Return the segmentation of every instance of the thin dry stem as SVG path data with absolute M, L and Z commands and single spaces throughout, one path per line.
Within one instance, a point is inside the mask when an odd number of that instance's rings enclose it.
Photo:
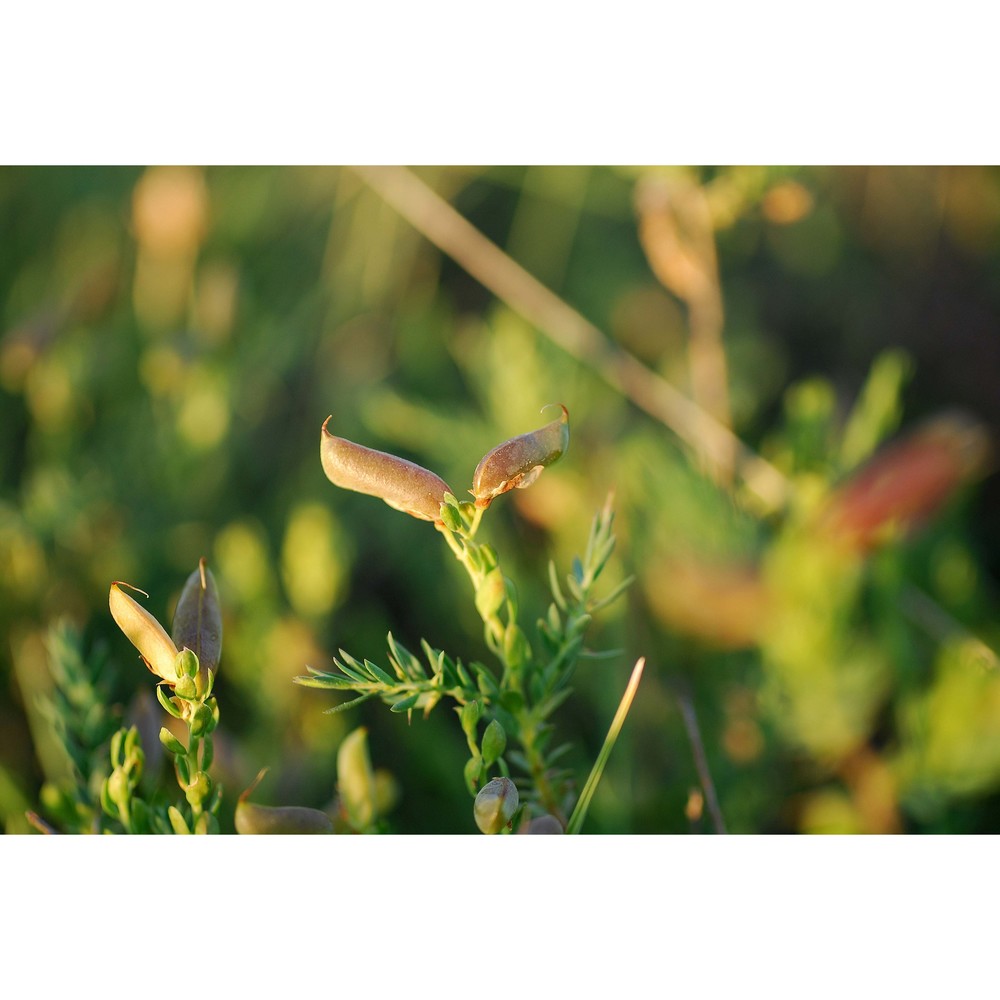
M 423 235 L 566 352 L 595 371 L 605 381 L 715 464 L 724 467 L 732 459 L 737 474 L 771 511 L 782 506 L 788 495 L 788 481 L 775 467 L 748 448 L 732 431 L 611 339 L 531 275 L 461 216 L 457 211 L 407 168 L 394 166 L 352 168 Z
M 723 834 L 727 832 L 714 784 L 711 775 L 693 703 L 687 693 L 681 693 L 677 696 L 687 734 L 692 747 L 695 765 L 708 809 L 711 816 L 716 833 Z
M 778 510 L 791 498 L 791 485 L 782 472 L 743 443 L 730 429 L 625 350 L 610 340 L 603 332 L 537 280 L 485 236 L 410 170 L 400 166 L 358 166 L 351 168 L 393 208 L 430 241 L 552 341 L 651 416 L 661 422 L 701 454 L 723 467 L 731 457 L 735 474 L 761 500 L 766 510 Z M 927 595 L 911 584 L 907 589 L 917 603 L 938 608 L 942 617 L 947 614 Z M 994 663 L 998 656 L 983 644 Z M 927 627 L 923 615 L 917 621 Z
M 648 177 L 638 183 L 636 193 L 640 240 L 652 270 L 661 283 L 687 305 L 689 333 L 688 354 L 691 393 L 695 403 L 728 429 L 732 426 L 727 363 L 723 341 L 724 311 L 718 269 L 713 221 L 704 190 L 690 181 L 674 181 L 661 177 Z M 730 444 L 720 462 L 712 462 L 709 455 L 702 455 L 703 465 L 717 482 L 728 486 L 732 479 L 735 448 Z

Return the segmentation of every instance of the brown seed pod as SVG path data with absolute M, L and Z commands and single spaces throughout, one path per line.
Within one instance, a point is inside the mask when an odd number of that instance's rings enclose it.
M 535 482 L 545 468 L 560 458 L 568 446 L 569 440 L 568 410 L 562 404 L 558 404 L 563 412 L 558 419 L 535 431 L 520 435 L 501 443 L 482 458 L 474 473 L 472 493 L 476 507 L 486 509 L 494 498 L 514 488 L 524 489 Z
M 199 567 L 190 574 L 181 593 L 174 615 L 171 638 L 178 649 L 189 649 L 197 654 L 202 672 L 217 671 L 222 645 L 222 621 L 217 589 L 213 575 L 207 567 L 206 561 L 203 557 L 199 562 Z
M 449 486 L 439 477 L 425 468 L 393 455 L 365 447 L 335 436 L 327 431 L 328 417 L 321 429 L 321 460 L 326 477 L 336 486 L 380 498 L 391 507 L 421 519 L 441 523 L 440 507 L 446 493 L 452 492 Z
M 945 413 L 930 419 L 903 438 L 884 447 L 833 492 L 819 518 L 818 525 L 821 532 L 854 550 L 867 553 L 895 534 L 908 534 L 921 528 L 940 511 L 960 488 L 983 472 L 990 454 L 990 441 L 985 427 L 962 413 Z

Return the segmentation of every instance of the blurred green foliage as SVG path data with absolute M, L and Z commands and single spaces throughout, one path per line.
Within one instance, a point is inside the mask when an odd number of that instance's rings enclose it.
M 622 659 L 585 664 L 556 722 L 580 750 L 569 765 L 587 775 L 637 656 L 647 657 L 646 675 L 587 816 L 589 832 L 661 833 L 708 829 L 677 693 L 689 694 L 730 831 L 968 832 L 1000 829 L 1000 685 L 996 582 L 1000 561 L 995 479 L 963 467 L 919 533 L 897 531 L 862 553 L 814 529 L 835 488 L 889 437 L 958 404 L 993 435 L 1000 418 L 1000 171 L 983 168 L 423 168 L 415 172 L 488 237 L 649 369 L 720 415 L 790 486 L 786 502 L 769 508 L 609 383 L 600 363 L 571 356 L 432 245 L 351 170 L 330 168 L 2 168 L 0 173 L 0 816 L 8 832 L 27 832 L 26 808 L 46 813 L 40 789 L 65 781 L 67 744 L 47 721 L 58 691 L 49 628 L 69 620 L 105 659 L 98 686 L 109 713 L 138 725 L 149 709 L 150 677 L 108 614 L 108 585 L 121 579 L 147 590 L 157 615 L 175 602 L 185 577 L 204 555 L 219 581 L 226 639 L 216 691 L 222 711 L 213 764 L 230 796 L 219 822 L 231 832 L 237 795 L 264 766 L 271 775 L 258 801 L 325 808 L 336 795 L 338 747 L 363 724 L 373 767 L 391 775 L 400 794 L 387 826 L 401 832 L 472 832 L 461 731 L 447 715 L 412 722 L 371 702 L 351 713 L 324 715 L 325 695 L 292 684 L 307 664 L 325 669 L 338 648 L 381 652 L 388 631 L 412 649 L 423 639 L 466 659 L 483 658 L 482 630 L 461 576 L 433 527 L 327 483 L 318 460 L 320 426 L 329 414 L 337 435 L 410 458 L 466 490 L 479 457 L 500 441 L 538 425 L 543 404 L 565 403 L 574 425 L 569 453 L 534 485 L 492 508 L 484 532 L 518 582 L 522 607 L 545 613 L 548 559 L 568 568 L 608 492 L 614 490 L 620 544 L 608 569 L 609 587 L 634 572 L 639 582 L 596 622 L 596 646 L 622 648 Z M 711 344 L 720 330 L 723 379 Z

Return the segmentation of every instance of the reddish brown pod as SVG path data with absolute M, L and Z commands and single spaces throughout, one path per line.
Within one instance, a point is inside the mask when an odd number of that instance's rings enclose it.
M 514 488 L 526 488 L 535 482 L 545 468 L 560 458 L 568 446 L 569 440 L 568 410 L 562 404 L 558 404 L 562 412 L 558 419 L 537 430 L 514 437 L 495 447 L 482 458 L 474 473 L 472 493 L 476 507 L 485 509 L 498 496 Z
M 440 507 L 446 493 L 452 492 L 448 484 L 435 474 L 416 464 L 393 455 L 365 447 L 331 434 L 327 429 L 329 416 L 321 428 L 321 461 L 326 476 L 336 486 L 380 498 L 391 507 L 421 519 L 441 523 Z
M 820 531 L 862 553 L 867 553 L 889 538 L 912 533 L 933 518 L 964 484 L 984 473 L 991 450 L 989 436 L 981 424 L 964 414 L 946 413 L 929 420 L 901 439 L 884 447 L 832 493 L 819 518 Z

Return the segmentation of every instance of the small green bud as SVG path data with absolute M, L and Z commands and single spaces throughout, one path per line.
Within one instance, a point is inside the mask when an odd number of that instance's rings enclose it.
M 211 708 L 207 705 L 203 704 L 196 709 L 191 725 L 191 732 L 193 736 L 201 737 L 211 732 L 215 727 L 216 720 Z
M 481 708 L 478 701 L 473 700 L 462 706 L 460 710 L 460 721 L 464 734 L 474 741 L 476 734 L 476 729 L 481 713 Z
M 526 488 L 536 481 L 544 468 L 558 460 L 568 447 L 569 439 L 568 410 L 560 404 L 562 412 L 560 418 L 538 430 L 509 439 L 493 449 L 482 458 L 474 473 L 472 493 L 477 507 L 487 508 L 494 498 L 514 488 Z
M 492 779 L 477 794 L 474 805 L 474 814 L 477 825 L 483 834 L 496 834 L 509 824 L 518 807 L 519 801 L 518 793 L 513 781 L 505 777 Z
M 107 793 L 108 797 L 114 804 L 120 808 L 127 802 L 129 790 L 129 785 L 127 776 L 124 770 L 120 768 L 115 768 L 107 780 Z
M 203 771 L 198 771 L 193 777 L 185 792 L 187 800 L 192 806 L 197 806 L 204 802 L 211 793 L 212 787 L 212 783 L 211 779 L 207 773 Z
M 449 504 L 443 504 L 441 508 L 441 520 L 445 527 L 454 532 L 462 529 L 463 525 L 461 516 L 458 510 Z
M 437 522 L 443 520 L 441 507 L 445 494 L 452 492 L 449 486 L 437 475 L 418 465 L 393 455 L 367 448 L 331 434 L 327 431 L 328 417 L 321 428 L 321 462 L 327 478 L 336 486 L 380 498 L 391 507 L 421 519 Z
M 186 754 L 186 749 L 179 739 L 178 739 L 165 727 L 161 727 L 159 734 L 159 738 L 161 743 L 168 751 L 176 756 L 181 756 Z
M 191 676 L 183 676 L 176 682 L 175 689 L 175 694 L 179 697 L 185 700 L 192 700 L 196 699 L 198 695 L 196 682 Z
M 175 670 L 176 676 L 179 680 L 183 678 L 193 678 L 198 673 L 199 665 L 198 657 L 191 649 L 185 648 L 178 653 L 175 662 Z
M 137 726 L 133 725 L 129 729 L 126 734 L 124 741 L 124 758 L 128 761 L 135 761 L 141 759 L 143 754 L 139 732 Z
M 127 733 L 127 729 L 121 728 L 113 734 L 110 745 L 110 756 L 112 761 L 115 766 L 121 764 L 124 760 L 123 750 L 125 737 Z
M 481 746 L 483 759 L 487 767 L 493 764 L 503 753 L 507 742 L 505 730 L 498 720 L 494 719 L 489 723 L 484 733 Z
M 474 754 L 466 763 L 464 769 L 464 776 L 467 787 L 471 795 L 476 795 L 485 772 L 483 758 L 478 754 Z

